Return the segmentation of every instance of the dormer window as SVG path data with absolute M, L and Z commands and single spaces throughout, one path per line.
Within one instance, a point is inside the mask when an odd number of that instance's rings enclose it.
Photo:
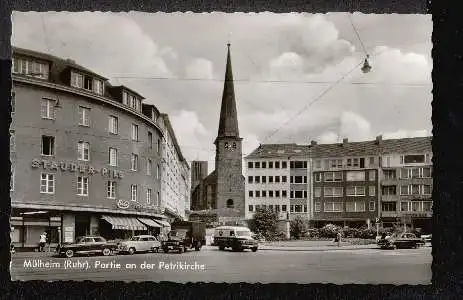
M 22 58 L 13 58 L 12 63 L 12 73 L 15 74 L 25 75 L 28 76 L 48 80 L 49 78 L 49 63 L 37 61 L 37 60 Z
M 95 78 L 91 76 L 82 74 L 75 71 L 71 71 L 71 86 L 74 87 L 78 88 L 82 88 L 100 95 L 103 95 L 103 81 L 100 79 Z
M 123 104 L 127 105 L 133 109 L 137 111 L 141 111 L 141 106 L 142 108 L 141 101 L 142 100 L 126 91 L 123 91 L 122 96 Z
M 155 110 L 153 108 L 151 118 L 155 123 L 157 120 L 157 115 Z

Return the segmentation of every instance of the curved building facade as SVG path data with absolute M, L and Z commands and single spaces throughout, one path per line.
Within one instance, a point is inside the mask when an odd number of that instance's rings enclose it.
M 12 72 L 13 82 L 13 109 L 11 133 L 12 187 L 11 185 L 13 241 L 17 247 L 35 247 L 38 243 L 40 234 L 45 231 L 49 233 L 49 241 L 53 243 L 73 241 L 75 237 L 90 234 L 99 234 L 109 239 L 122 238 L 135 233 L 155 233 L 166 229 L 168 223 L 164 211 L 161 186 L 164 140 L 164 131 L 159 123 L 162 118 L 155 106 L 143 104 L 143 96 L 124 86 L 112 86 L 106 78 L 78 65 L 73 61 L 14 47 Z

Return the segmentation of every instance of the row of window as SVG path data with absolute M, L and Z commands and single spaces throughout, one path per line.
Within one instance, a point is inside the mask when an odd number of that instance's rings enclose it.
M 401 185 L 400 188 L 400 195 L 431 195 L 432 191 L 431 185 L 421 184 L 413 184 L 409 185 Z M 392 185 L 388 186 L 382 186 L 382 195 L 397 195 L 397 186 L 395 185 Z
M 431 212 L 432 210 L 432 201 L 401 201 L 400 204 L 400 211 L 405 212 Z M 382 211 L 389 212 L 396 212 L 397 210 L 397 202 L 382 202 Z
M 40 62 L 32 59 L 14 57 L 12 60 L 12 74 L 18 74 L 38 78 L 48 80 L 49 76 L 49 63 Z
M 55 174 L 49 173 L 41 173 L 40 182 L 40 193 L 47 194 L 55 194 Z M 77 176 L 77 195 L 82 196 L 89 196 L 89 178 L 85 176 Z M 106 186 L 107 198 L 110 199 L 115 199 L 119 194 L 118 187 L 118 183 L 115 181 L 108 181 Z M 138 189 L 138 185 L 130 185 L 130 201 L 138 201 L 139 196 Z M 151 205 L 153 193 L 152 189 L 148 188 L 146 190 L 146 203 Z M 159 199 L 160 195 L 158 191 L 156 194 L 156 200 L 155 204 L 159 206 Z
M 366 210 L 366 205 L 364 201 L 354 201 L 350 202 L 346 202 L 345 209 L 346 212 L 365 212 Z M 323 212 L 344 212 L 343 202 L 324 202 L 323 208 Z M 369 201 L 368 209 L 370 212 L 375 211 L 376 207 L 376 202 L 374 201 Z M 321 202 L 315 202 L 314 205 L 314 211 L 317 212 L 321 212 L 321 206 L 322 208 Z
M 41 104 L 41 117 L 44 119 L 55 119 L 55 109 L 56 101 L 49 99 L 42 99 Z M 89 127 L 90 125 L 90 117 L 91 109 L 87 107 L 83 106 L 79 106 L 78 109 L 79 121 L 79 125 Z M 109 124 L 108 127 L 108 132 L 115 135 L 119 134 L 119 126 L 118 116 L 110 115 L 108 119 Z M 131 137 L 132 141 L 139 142 L 139 126 L 136 124 L 131 124 Z M 150 148 L 153 148 L 153 136 L 152 132 L 148 131 L 148 143 Z M 161 142 L 159 138 L 157 141 L 157 152 L 160 153 L 161 149 Z
M 347 167 L 364 168 L 368 168 L 366 167 L 372 168 L 376 167 L 377 163 L 376 162 L 376 158 L 372 156 L 368 158 L 368 166 L 367 167 L 366 161 L 367 163 L 367 158 L 363 157 L 357 158 L 335 159 L 325 159 L 323 160 L 319 159 L 315 160 L 315 169 L 322 169 L 322 168 L 326 170 Z
M 248 183 L 277 183 L 286 183 L 287 181 L 287 176 L 248 176 Z M 307 176 L 290 176 L 290 182 L 293 183 L 307 183 Z M 297 177 L 297 180 L 296 178 L 292 177 Z
M 344 197 L 344 187 L 323 187 L 323 197 Z M 365 186 L 352 186 L 350 187 L 346 187 L 345 196 L 367 196 L 367 191 Z M 322 197 L 322 187 L 314 187 L 314 197 L 317 198 Z M 376 196 L 376 186 L 368 186 L 368 196 Z
M 252 212 L 256 210 L 262 209 L 266 210 L 267 209 L 273 212 L 287 212 L 287 205 L 268 205 L 263 204 L 259 205 L 248 205 L 248 212 Z M 307 212 L 307 205 L 290 205 L 290 212 Z
M 425 178 L 431 178 L 432 176 L 432 171 L 431 167 L 420 167 L 418 168 L 402 168 L 400 171 L 400 179 Z M 396 170 L 384 170 L 384 178 L 387 179 L 396 179 L 397 177 Z
M 376 181 L 376 170 L 371 170 L 367 172 L 363 171 L 352 171 L 346 172 L 345 179 L 347 181 L 367 181 L 366 174 L 368 174 L 368 181 Z M 343 181 L 343 172 L 315 172 L 313 176 L 314 176 L 314 182 L 339 182 Z
M 272 169 L 280 169 L 280 161 L 258 161 L 254 162 L 250 161 L 252 162 L 248 162 L 248 168 L 250 169 L 254 168 L 259 169 L 257 168 L 267 169 L 265 168 Z M 290 169 L 307 169 L 307 161 L 290 161 Z M 281 169 L 287 169 L 288 165 L 287 166 L 287 161 L 281 161 Z
M 71 80 L 70 85 L 73 87 L 87 90 L 95 93 L 99 95 L 103 95 L 104 93 L 104 84 L 103 80 L 94 77 L 89 75 L 78 72 L 74 70 L 71 73 Z
M 258 190 L 254 191 L 250 190 L 252 191 L 248 191 L 248 196 L 251 198 L 255 197 L 256 198 L 261 198 L 259 197 L 267 198 L 265 197 L 274 198 L 279 198 L 281 194 L 281 198 L 286 198 L 288 194 L 286 190 Z M 299 199 L 307 198 L 307 191 L 290 191 L 290 198 L 294 199 L 295 198 L 301 198 Z

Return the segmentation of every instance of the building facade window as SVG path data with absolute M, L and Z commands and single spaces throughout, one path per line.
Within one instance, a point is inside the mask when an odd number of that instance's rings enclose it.
M 152 193 L 152 189 L 148 188 L 146 192 L 146 200 L 147 204 L 151 204 Z
M 78 176 L 77 181 L 77 194 L 80 196 L 88 196 L 88 177 L 80 176 Z
M 315 187 L 314 190 L 314 197 L 318 198 L 321 197 L 321 187 Z
M 248 162 L 248 167 L 249 169 L 253 168 L 253 162 Z
M 369 196 L 376 196 L 376 187 L 374 186 L 369 186 Z
M 137 185 L 133 185 L 132 183 L 131 187 L 130 192 L 131 190 L 131 201 L 137 201 L 138 188 Z
M 55 100 L 47 99 L 42 99 L 41 102 L 41 117 L 44 119 L 49 119 L 51 120 L 55 118 L 55 105 L 56 101 Z
M 248 193 L 249 197 L 253 197 L 253 191 L 248 191 Z
M 376 179 L 376 172 L 373 170 L 371 170 L 367 173 L 369 173 L 369 181 L 375 181 Z
M 147 176 L 151 176 L 152 170 L 152 163 L 151 159 L 147 159 L 146 170 L 146 174 Z
M 324 197 L 342 197 L 343 195 L 343 188 L 341 187 L 324 187 Z
M 104 93 L 104 88 L 103 81 L 98 79 L 94 79 L 93 82 L 93 90 L 96 94 L 101 95 L 105 94 Z
M 382 195 L 397 195 L 397 186 L 393 185 L 394 186 L 382 186 Z
M 341 212 L 343 211 L 343 207 L 342 202 L 325 202 L 324 205 L 324 211 L 327 212 Z
M 74 87 L 79 88 L 83 88 L 84 84 L 83 85 L 83 80 L 84 78 L 82 74 L 75 72 L 71 72 L 71 86 Z
M 137 141 L 139 140 L 139 136 L 138 125 L 134 124 L 132 124 L 132 141 Z
M 269 169 L 273 169 L 273 161 L 269 161 L 268 164 Z
M 90 159 L 90 144 L 87 142 L 82 141 L 78 142 L 78 160 L 85 161 L 89 161 Z
M 158 206 L 159 208 L 160 204 L 160 194 L 158 191 L 156 194 L 156 206 Z
M 287 190 L 282 190 L 282 197 L 285 198 L 287 197 Z
M 109 165 L 112 166 L 117 166 L 118 162 L 117 155 L 117 149 L 115 148 L 111 148 L 110 146 L 109 151 Z
M 391 179 L 396 179 L 396 170 L 385 170 L 383 171 L 384 175 L 384 179 L 388 180 Z
M 149 148 L 152 148 L 153 146 L 153 137 L 152 133 L 148 131 L 148 144 Z
M 107 198 L 111 199 L 115 199 L 116 198 L 117 186 L 117 182 L 113 181 L 108 181 L 107 184 Z
M 118 118 L 115 116 L 109 116 L 109 133 L 114 134 L 118 134 Z
M 78 110 L 79 112 L 79 125 L 82 126 L 90 126 L 90 108 L 79 106 Z
M 51 156 L 55 155 L 55 138 L 52 136 L 47 136 L 43 135 L 42 138 L 42 144 L 41 155 L 47 156 Z
M 382 211 L 393 212 L 397 211 L 396 210 L 396 204 L 397 206 L 396 202 L 382 202 Z
M 346 196 L 365 196 L 365 187 L 363 186 L 353 186 L 349 187 L 346 187 Z
M 376 206 L 376 202 L 374 201 L 370 201 L 369 204 L 369 211 L 375 211 Z
M 318 172 L 314 173 L 314 181 L 317 182 L 321 182 L 322 178 L 322 173 Z
M 48 80 L 49 76 L 49 64 L 47 63 L 34 60 L 30 59 L 23 58 L 13 57 L 12 62 L 12 74 L 19 74 L 41 79 Z
M 138 155 L 132 153 L 131 156 L 131 170 L 133 171 L 137 171 L 138 169 Z
M 161 151 L 161 143 L 160 139 L 157 139 L 157 153 L 159 154 Z
M 40 193 L 50 194 L 54 194 L 55 190 L 55 175 L 53 174 L 45 173 L 41 173 L 40 189 Z
M 248 183 L 253 183 L 253 176 L 248 176 Z
M 248 210 L 249 212 L 253 212 L 253 205 L 248 205 Z
M 314 207 L 315 212 L 320 212 L 321 210 L 321 203 L 319 202 L 315 202 Z
M 281 162 L 277 161 L 275 163 L 275 168 L 278 169 L 280 168 L 280 163 Z M 286 166 L 286 162 L 284 162 L 285 164 Z
M 350 202 L 346 202 L 346 212 L 364 212 L 365 210 L 365 202 L 363 201 L 348 201 Z
M 160 179 L 160 168 L 159 164 L 157 164 L 156 171 L 156 178 L 159 179 Z
M 338 182 L 342 181 L 342 172 L 325 172 L 324 175 L 324 181 L 327 182 Z

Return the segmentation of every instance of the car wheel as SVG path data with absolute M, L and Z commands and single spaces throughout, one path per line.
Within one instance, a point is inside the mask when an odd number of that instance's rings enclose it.
M 104 248 L 102 252 L 104 256 L 109 256 L 111 253 L 112 252 L 111 249 L 107 248 Z
M 169 251 L 170 250 L 166 247 L 164 247 L 163 250 L 164 253 L 168 253 Z
M 68 258 L 70 258 L 74 256 L 74 251 L 72 249 L 68 249 L 67 251 L 66 249 L 65 256 Z
M 225 246 L 221 245 L 219 246 L 219 250 L 223 250 L 221 251 L 225 250 Z
M 130 247 L 132 248 L 129 248 L 128 253 L 131 255 L 133 255 L 136 251 L 134 247 Z
M 252 248 L 252 252 L 256 252 L 258 249 L 259 248 L 256 247 Z
M 195 246 L 195 251 L 200 251 L 201 247 L 201 243 L 199 242 L 197 242 Z
M 180 246 L 179 251 L 180 254 L 184 252 L 184 248 L 182 246 L 181 248 Z

